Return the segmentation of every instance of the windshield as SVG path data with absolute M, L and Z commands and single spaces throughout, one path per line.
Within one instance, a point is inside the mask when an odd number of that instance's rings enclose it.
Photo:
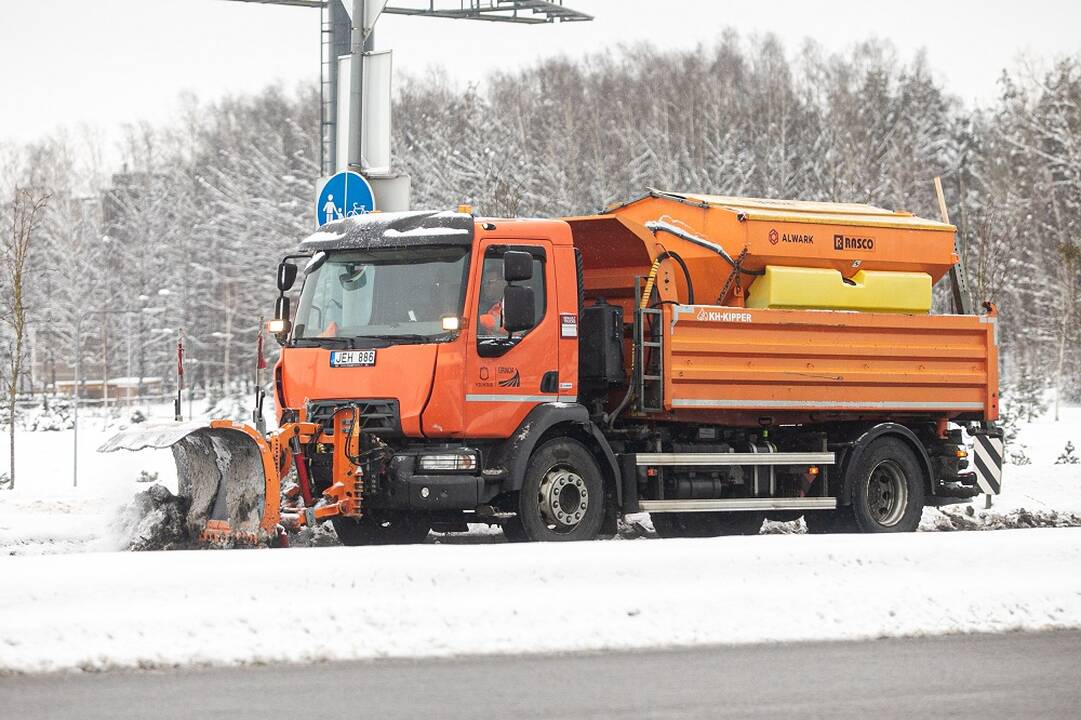
M 415 247 L 356 251 L 331 252 L 323 263 L 308 276 L 304 284 L 295 321 L 294 340 L 312 340 L 376 338 L 423 341 L 447 334 L 442 319 L 461 317 L 464 298 L 463 288 L 469 250 L 464 247 Z

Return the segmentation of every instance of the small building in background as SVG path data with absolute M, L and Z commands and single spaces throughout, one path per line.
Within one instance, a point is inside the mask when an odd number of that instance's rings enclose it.
M 84 401 L 88 399 L 94 400 L 125 401 L 140 397 L 147 398 L 159 398 L 163 393 L 163 383 L 161 377 L 145 377 L 141 379 L 137 377 L 110 378 L 105 384 L 99 379 L 86 379 L 81 382 L 82 389 L 80 395 Z M 56 385 L 57 394 L 70 396 L 74 394 L 74 382 L 70 380 L 57 380 Z

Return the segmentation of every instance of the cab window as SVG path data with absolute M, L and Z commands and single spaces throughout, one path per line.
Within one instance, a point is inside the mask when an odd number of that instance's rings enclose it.
M 546 308 L 545 255 L 543 249 L 525 246 L 492 246 L 487 250 L 483 262 L 478 302 L 477 334 L 478 352 L 482 357 L 495 357 L 503 354 L 513 347 L 543 320 Z M 533 257 L 533 271 L 531 280 L 514 283 L 533 290 L 534 302 L 533 325 L 528 329 L 509 334 L 503 326 L 503 295 L 507 285 L 503 277 L 503 253 L 508 250 L 528 252 Z

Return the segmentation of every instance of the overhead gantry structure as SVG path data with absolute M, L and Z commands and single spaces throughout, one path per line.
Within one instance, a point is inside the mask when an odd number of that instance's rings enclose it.
M 374 24 L 381 14 L 536 25 L 594 20 L 591 15 L 568 7 L 560 0 L 432 0 L 412 2 L 389 2 L 385 0 L 229 0 L 243 2 L 313 8 L 321 10 L 321 169 L 324 179 L 345 168 L 359 172 L 371 182 L 383 209 L 408 209 L 408 178 L 397 174 L 390 167 L 390 53 L 374 54 Z M 347 80 L 349 85 L 348 102 L 341 86 Z M 365 76 L 372 86 L 365 91 Z M 371 128 L 364 127 L 366 117 Z M 351 68 L 364 68 L 355 73 Z

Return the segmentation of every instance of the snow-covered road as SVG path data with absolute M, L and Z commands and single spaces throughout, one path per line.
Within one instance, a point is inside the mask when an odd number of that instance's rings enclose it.
M 487 653 L 509 653 L 850 638 L 1081 627 L 1081 528 L 971 533 L 928 533 L 870 536 L 793 535 L 561 545 L 438 545 L 359 548 L 332 547 L 295 551 L 112 553 L 0 558 L 0 672 L 301 661 Z

